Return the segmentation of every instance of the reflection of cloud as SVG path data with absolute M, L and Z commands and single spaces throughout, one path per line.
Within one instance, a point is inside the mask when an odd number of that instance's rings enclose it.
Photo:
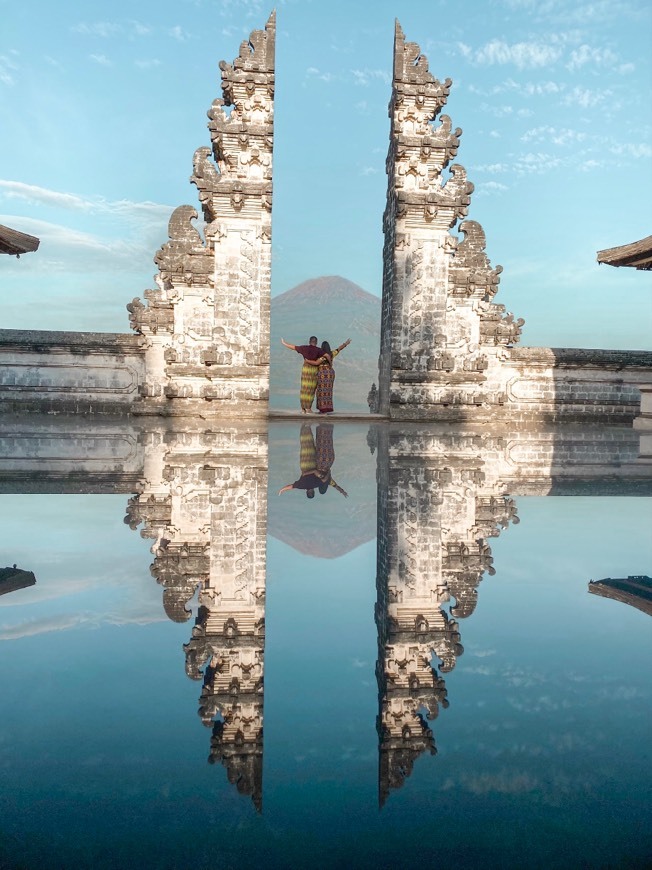
M 603 687 L 599 690 L 598 697 L 603 700 L 616 701 L 629 701 L 647 698 L 648 694 L 643 692 L 639 687 L 622 685 L 612 688 Z
M 520 794 L 533 791 L 539 787 L 539 780 L 526 772 L 513 772 L 504 770 L 494 774 L 481 774 L 475 775 L 461 774 L 457 781 L 450 776 L 442 785 L 439 790 L 446 791 L 463 788 L 475 795 L 483 795 L 492 793 L 505 794 Z
M 352 660 L 352 666 L 355 668 L 360 668 L 360 669 L 368 667 L 368 663 L 365 661 L 356 658 Z
M 569 709 L 573 706 L 568 700 L 564 699 L 558 701 L 549 696 L 545 695 L 532 699 L 527 699 L 521 695 L 517 696 L 508 696 L 506 699 L 508 705 L 519 712 L 527 714 L 539 714 L 547 712 L 555 712 Z M 533 684 L 524 683 L 518 688 L 529 688 Z
M 58 617 L 45 618 L 25 621 L 14 626 L 0 629 L 0 640 L 11 640 L 43 634 L 68 630 L 84 625 L 91 625 L 97 628 L 98 622 L 96 616 L 89 614 L 78 613 L 80 614 L 65 614 Z
M 95 587 L 96 583 L 89 579 L 67 580 L 63 583 L 51 583 L 39 585 L 37 577 L 37 585 L 20 591 L 20 596 L 1 596 L 0 601 L 0 608 L 9 607 L 23 607 L 61 598 L 66 596 L 75 594 Z M 59 562 L 64 561 L 59 558 Z
M 153 613 L 151 608 L 143 609 L 139 606 L 135 606 L 131 611 L 127 610 L 121 613 L 116 611 L 105 614 L 95 613 L 89 611 L 72 614 L 63 614 L 57 617 L 50 617 L 24 621 L 14 626 L 0 628 L 0 641 L 11 641 L 27 637 L 77 629 L 79 628 L 96 629 L 105 624 L 119 626 L 135 624 L 142 625 L 167 621 L 167 617 L 160 608 L 158 612 Z
M 467 654 L 475 657 L 482 658 L 492 656 L 496 654 L 496 650 L 492 648 L 488 649 L 481 649 L 473 651 L 469 651 L 467 648 Z
M 466 673 L 481 675 L 486 676 L 491 676 L 496 674 L 495 670 L 492 669 L 486 666 L 474 666 L 476 667 L 465 665 L 460 667 L 458 664 L 458 669 Z

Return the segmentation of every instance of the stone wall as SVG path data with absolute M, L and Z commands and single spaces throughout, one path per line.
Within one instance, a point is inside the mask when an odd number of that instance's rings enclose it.
M 144 382 L 145 360 L 140 341 L 136 336 L 122 334 L 8 330 L 0 330 L 0 405 L 3 415 L 15 411 L 35 411 L 65 413 L 113 414 L 123 412 L 131 408 Z

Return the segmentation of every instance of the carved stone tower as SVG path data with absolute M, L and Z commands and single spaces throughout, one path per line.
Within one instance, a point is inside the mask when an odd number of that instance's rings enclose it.
M 169 225 L 169 240 L 154 257 L 159 270 L 156 289 L 145 291 L 146 305 L 135 299 L 128 307 L 132 327 L 143 336 L 146 350 L 146 381 L 141 387 L 141 413 L 221 413 L 255 416 L 267 413 L 269 388 L 269 319 L 270 299 L 275 13 L 271 15 L 264 30 L 252 32 L 232 64 L 220 62 L 223 98 L 215 100 L 208 113 L 212 147 L 201 147 L 195 152 L 192 182 L 197 186 L 204 219 L 203 233 L 191 223 L 199 216 L 193 206 L 182 205 L 173 212 Z
M 395 33 L 393 87 L 389 110 L 391 122 L 387 163 L 388 191 L 384 222 L 384 258 L 381 345 L 379 365 L 379 411 L 394 418 L 428 418 L 434 406 L 499 404 L 504 401 L 503 392 L 492 384 L 488 372 L 498 362 L 504 347 L 518 340 L 522 320 L 515 324 L 511 315 L 504 316 L 504 307 L 490 302 L 498 288 L 500 268 L 492 269 L 484 252 L 485 238 L 480 224 L 468 220 L 458 226 L 465 239 L 461 241 L 449 231 L 466 216 L 473 188 L 462 165 L 449 165 L 456 155 L 462 130 L 452 128 L 450 117 L 441 114 L 438 127 L 432 123 L 446 103 L 452 80 L 441 83 L 429 73 L 428 62 L 416 43 L 408 43 L 397 21 Z

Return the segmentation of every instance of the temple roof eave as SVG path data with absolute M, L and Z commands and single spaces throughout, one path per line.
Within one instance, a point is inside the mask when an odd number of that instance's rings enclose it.
M 652 270 L 652 234 L 644 239 L 628 244 L 598 251 L 597 254 L 597 263 L 603 263 L 617 267 L 626 266 L 632 267 L 641 270 Z
M 4 225 L 0 225 L 0 253 L 12 255 L 19 257 L 22 254 L 36 251 L 39 247 L 40 241 L 38 238 L 18 231 Z

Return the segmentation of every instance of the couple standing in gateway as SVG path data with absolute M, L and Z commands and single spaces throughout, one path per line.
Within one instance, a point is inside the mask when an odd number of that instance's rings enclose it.
M 308 345 L 293 345 L 281 339 L 284 346 L 299 353 L 303 358 L 303 363 L 301 375 L 300 401 L 302 413 L 312 413 L 312 404 L 316 394 L 316 402 L 319 413 L 328 414 L 333 412 L 333 391 L 335 376 L 335 372 L 332 365 L 334 357 L 350 344 L 351 338 L 332 351 L 329 343 L 325 340 L 319 348 L 317 336 L 311 336 Z

